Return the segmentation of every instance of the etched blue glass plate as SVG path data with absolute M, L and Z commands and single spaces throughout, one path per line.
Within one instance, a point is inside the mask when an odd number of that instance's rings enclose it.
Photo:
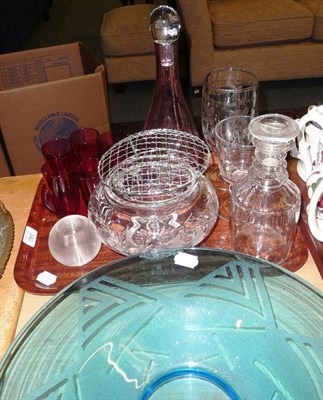
M 119 400 L 193 399 L 198 400 L 318 400 L 322 399 L 322 296 L 318 291 L 292 273 L 266 262 L 234 252 L 202 248 L 198 249 L 162 250 L 125 258 L 99 268 L 77 280 L 49 301 L 17 337 L 0 364 L 0 399 L 7 400 Z M 188 268 L 178 264 L 186 263 L 174 256 L 183 253 L 194 257 L 198 264 L 195 268 Z

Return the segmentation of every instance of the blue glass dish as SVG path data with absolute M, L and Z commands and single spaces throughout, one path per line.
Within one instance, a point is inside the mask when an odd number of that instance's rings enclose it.
M 0 400 L 56 399 L 65 400 L 93 399 L 98 400 L 216 399 L 221 400 L 318 400 L 322 399 L 322 295 L 310 285 L 293 274 L 270 263 L 235 252 L 201 248 L 187 249 L 161 250 L 121 259 L 101 267 L 80 278 L 50 300 L 26 326 L 15 340 L 0 364 Z M 199 263 L 194 269 L 175 264 L 175 256 L 180 252 L 195 256 Z

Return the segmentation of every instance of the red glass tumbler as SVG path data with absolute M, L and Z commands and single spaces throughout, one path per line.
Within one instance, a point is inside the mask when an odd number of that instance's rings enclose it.
M 44 143 L 41 148 L 42 153 L 44 158 L 51 170 L 53 175 L 65 175 L 75 167 L 74 157 L 70 141 L 67 139 L 61 138 L 57 138 Z
M 48 192 L 46 198 L 45 205 L 59 217 L 75 214 L 80 214 L 81 202 L 81 196 L 79 188 L 79 184 L 76 172 L 74 169 L 66 172 L 65 174 L 53 174 L 52 170 L 49 163 L 45 163 L 41 169 L 42 175 Z
M 81 128 L 71 133 L 70 140 L 76 163 L 79 171 L 83 177 L 90 177 L 98 175 L 98 164 L 100 160 L 101 156 L 100 135 L 96 129 L 92 128 Z
M 92 192 L 99 182 L 98 166 L 101 156 L 101 145 L 99 132 L 93 128 L 81 128 L 71 133 L 70 140 L 77 168 L 79 183 L 86 205 Z

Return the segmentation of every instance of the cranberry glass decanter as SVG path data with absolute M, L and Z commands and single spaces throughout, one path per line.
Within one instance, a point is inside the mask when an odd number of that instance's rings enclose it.
M 130 255 L 160 248 L 189 247 L 197 245 L 208 235 L 216 222 L 218 211 L 218 199 L 212 184 L 203 174 L 210 163 L 210 152 L 204 141 L 188 133 L 164 129 L 157 129 L 137 133 L 118 142 L 107 151 L 101 159 L 99 166 L 99 171 L 101 182 L 92 194 L 89 203 L 89 217 L 94 224 L 102 242 L 116 252 L 126 255 Z
M 298 125 L 294 120 L 286 116 L 278 114 L 267 114 L 253 119 L 250 123 L 249 127 L 256 149 L 255 158 L 248 174 L 247 178 L 232 185 L 232 190 L 230 223 L 232 235 L 232 244 L 234 250 L 246 253 L 278 264 L 283 262 L 289 254 L 296 232 L 300 212 L 301 198 L 299 189 L 289 178 L 287 170 L 286 154 L 293 146 L 295 138 L 298 134 Z
M 198 131 L 191 113 L 184 97 L 181 85 L 178 68 L 178 42 L 180 31 L 180 20 L 178 14 L 173 8 L 166 6 L 159 6 L 153 10 L 150 16 L 150 28 L 155 46 L 156 60 L 156 80 L 153 97 L 145 123 L 144 128 L 146 130 L 158 128 L 165 128 L 177 130 L 193 134 L 198 136 Z

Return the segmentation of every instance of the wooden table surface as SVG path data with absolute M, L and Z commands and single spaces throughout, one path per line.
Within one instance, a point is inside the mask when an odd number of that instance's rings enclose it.
M 24 292 L 16 284 L 14 280 L 13 274 L 16 258 L 19 250 L 20 244 L 24 231 L 34 197 L 35 192 L 41 178 L 41 174 L 37 175 L 28 175 L 24 176 L 0 178 L 0 198 L 7 210 L 11 213 L 14 223 L 15 236 L 12 251 L 4 272 L 0 281 L 0 359 L 15 336 L 16 328 L 24 296 Z
M 12 251 L 4 273 L 0 281 L 0 360 L 15 336 L 21 329 L 48 300 L 50 300 L 51 296 L 43 296 L 26 293 L 18 287 L 14 280 L 13 274 L 15 262 L 23 235 L 26 223 L 36 190 L 41 178 L 41 174 L 0 178 L 0 198 L 13 217 L 15 228 L 15 237 Z M 316 265 L 310 254 L 309 255 L 307 261 L 295 274 L 305 279 L 315 286 L 322 290 L 322 280 Z

